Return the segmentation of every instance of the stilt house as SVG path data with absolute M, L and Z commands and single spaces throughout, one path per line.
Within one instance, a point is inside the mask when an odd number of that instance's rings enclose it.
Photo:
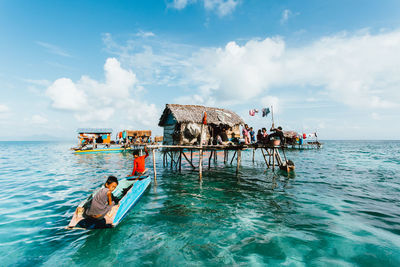
M 240 138 L 240 126 L 245 124 L 240 116 L 233 112 L 225 109 L 208 107 L 196 105 L 189 105 L 167 104 L 159 121 L 159 126 L 164 128 L 163 143 L 165 145 L 198 145 L 200 141 L 201 127 L 204 111 L 207 115 L 207 123 L 203 133 L 203 142 L 206 144 L 212 144 L 218 135 L 222 136 L 229 139 L 236 138 Z

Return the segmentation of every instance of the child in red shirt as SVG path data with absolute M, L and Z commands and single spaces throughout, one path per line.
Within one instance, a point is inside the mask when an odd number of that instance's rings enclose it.
M 146 146 L 145 145 L 144 150 L 146 154 L 142 156 L 139 157 L 139 151 L 137 150 L 133 152 L 134 159 L 133 164 L 133 168 L 131 176 L 144 174 L 143 173 L 145 172 L 145 157 L 146 159 L 149 155 L 148 151 Z

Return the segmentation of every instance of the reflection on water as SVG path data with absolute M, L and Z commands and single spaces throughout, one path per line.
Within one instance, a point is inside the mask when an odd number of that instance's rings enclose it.
M 109 265 L 110 261 L 118 264 L 173 265 L 181 264 L 200 265 L 278 264 L 295 265 L 355 265 L 398 266 L 400 262 L 400 207 L 399 201 L 400 142 L 357 142 L 331 141 L 321 150 L 288 151 L 286 155 L 296 163 L 296 174 L 288 176 L 285 172 L 266 170 L 262 156 L 257 154 L 253 164 L 251 151 L 242 153 L 242 165 L 236 177 L 236 165 L 224 164 L 222 154 L 217 162 L 211 161 L 211 170 L 205 169 L 202 184 L 198 180 L 198 175 L 184 160 L 182 174 L 162 166 L 162 156 L 157 154 L 157 185 L 152 184 L 141 200 L 118 227 L 114 229 L 83 231 L 65 230 L 75 208 L 89 193 L 103 183 L 108 175 L 125 176 L 131 171 L 133 157 L 127 153 L 73 155 L 69 149 L 72 144 L 37 142 L 0 142 L 0 181 L 4 189 L 0 197 L 0 254 L 2 265 Z M 152 166 L 150 157 L 148 167 Z

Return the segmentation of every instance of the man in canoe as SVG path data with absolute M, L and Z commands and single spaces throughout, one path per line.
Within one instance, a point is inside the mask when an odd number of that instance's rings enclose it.
M 149 155 L 147 148 L 147 146 L 145 146 L 144 149 L 145 155 L 141 156 L 139 156 L 139 151 L 137 150 L 133 151 L 133 155 L 134 157 L 132 174 L 129 176 L 139 176 L 145 173 L 146 168 L 145 167 L 145 160 Z
M 112 193 L 118 185 L 118 179 L 114 176 L 109 176 L 107 180 L 104 185 L 104 188 L 102 188 L 94 195 L 89 208 L 86 212 L 86 218 L 78 223 L 79 225 L 84 228 L 92 229 L 97 228 L 108 228 L 112 225 L 107 225 L 104 217 L 111 209 L 115 203 L 113 202 L 112 197 Z

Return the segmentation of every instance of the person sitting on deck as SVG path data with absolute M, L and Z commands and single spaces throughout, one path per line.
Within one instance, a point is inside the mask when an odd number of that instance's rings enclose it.
M 280 125 L 278 128 L 274 128 L 273 125 L 270 130 L 271 131 L 275 132 L 267 136 L 268 143 L 270 141 L 272 137 L 274 138 L 278 137 L 281 141 L 281 145 L 283 145 L 285 141 L 284 135 L 283 132 L 282 128 Z
M 111 209 L 115 203 L 113 202 L 112 197 L 112 193 L 118 185 L 118 179 L 114 176 L 109 176 L 107 180 L 104 185 L 104 188 L 102 188 L 94 195 L 89 208 L 86 212 L 86 219 L 79 223 L 85 228 L 106 228 L 111 226 L 106 224 L 104 217 Z
M 250 139 L 251 143 L 255 143 L 256 141 L 256 137 L 255 133 L 253 129 L 253 127 L 250 127 L 249 131 L 250 137 Z
M 250 130 L 247 124 L 245 124 L 242 130 L 242 133 L 244 141 L 245 144 L 249 144 L 250 142 L 250 137 L 249 130 Z
M 264 144 L 268 143 L 268 134 L 266 128 L 263 127 L 262 130 L 262 139 Z
M 257 143 L 263 143 L 263 135 L 261 131 L 261 129 L 259 129 L 257 135 Z
M 137 150 L 133 151 L 133 155 L 134 157 L 132 174 L 130 176 L 140 175 L 144 173 L 146 169 L 145 166 L 145 157 L 146 159 L 149 155 L 147 148 L 145 145 L 144 150 L 146 154 L 142 156 L 139 156 L 139 151 Z

